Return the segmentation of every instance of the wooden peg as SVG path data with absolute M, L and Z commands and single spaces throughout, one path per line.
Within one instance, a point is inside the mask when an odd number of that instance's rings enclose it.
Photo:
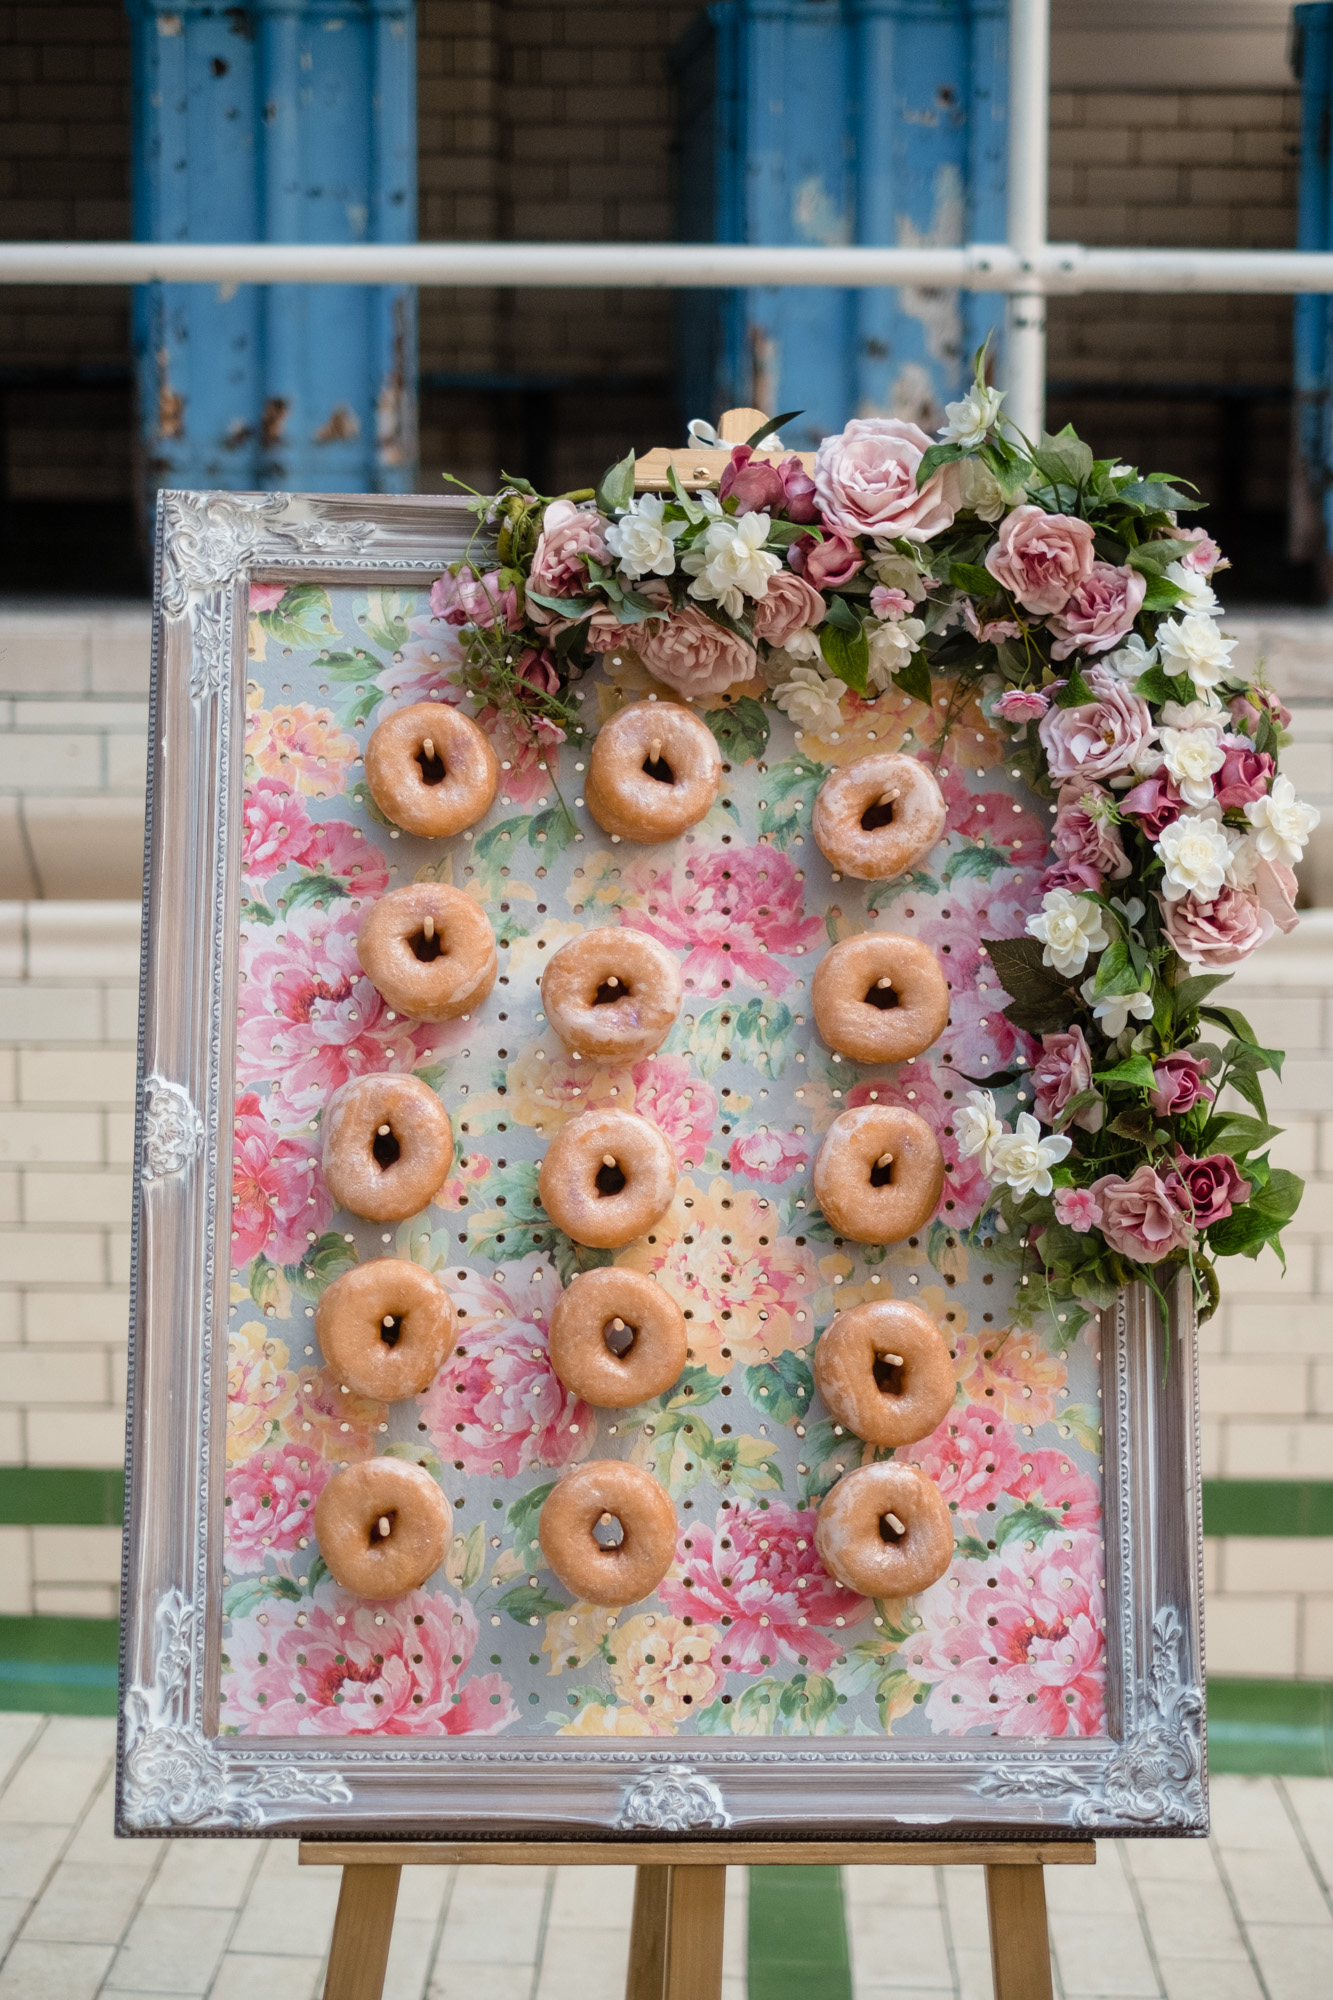
M 906 1534 L 906 1528 L 899 1518 L 890 1510 L 885 1517 L 893 1531 L 897 1534 L 902 1535 Z
M 391 1129 L 390 1124 L 384 1123 L 377 1128 L 377 1135 L 382 1137 L 390 1135 Z
M 427 736 L 423 741 L 423 750 L 427 759 L 433 761 L 436 755 L 432 737 Z
M 770 421 L 764 412 L 754 409 L 741 408 L 723 411 L 716 428 L 722 440 L 729 445 L 744 443 Z
M 435 935 L 435 929 L 433 917 L 427 914 L 423 922 L 423 934 L 428 942 L 433 940 Z
M 894 1157 L 891 1152 L 887 1151 L 879 1156 L 875 1162 L 876 1169 L 881 1169 L 891 1165 Z
M 391 1525 L 387 1516 L 381 1516 L 378 1523 L 378 1527 L 379 1533 L 382 1539 L 388 1539 L 391 1533 Z
M 610 1153 L 603 1154 L 603 1165 L 607 1167 L 614 1168 L 617 1163 L 614 1155 Z

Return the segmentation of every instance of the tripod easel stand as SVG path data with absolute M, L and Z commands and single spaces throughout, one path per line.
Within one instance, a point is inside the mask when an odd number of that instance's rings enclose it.
M 323 2000 L 381 2000 L 401 1870 L 404 1865 L 636 1866 L 637 1874 L 625 2000 L 720 2000 L 726 1866 L 776 1865 L 985 1866 L 995 2000 L 1052 2000 L 1043 1866 L 1094 1864 L 1095 1844 L 1089 1840 L 932 1842 L 769 1841 L 607 1842 L 569 1840 L 373 1842 L 319 1840 L 300 1843 L 300 1865 L 341 1865 L 343 1872 Z

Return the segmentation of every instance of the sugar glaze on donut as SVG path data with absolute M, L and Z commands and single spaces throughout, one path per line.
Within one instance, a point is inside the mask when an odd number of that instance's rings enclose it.
M 448 1115 L 435 1093 L 421 1080 L 411 1075 L 385 1073 L 353 1079 L 332 1093 L 322 1119 L 324 1177 L 335 1202 L 352 1213 L 379 1222 L 403 1221 L 425 1208 L 448 1177 L 453 1158 L 453 1136 Z
M 595 1407 L 628 1408 L 667 1391 L 678 1379 L 687 1359 L 687 1327 L 681 1308 L 662 1286 L 635 1270 L 611 1266 L 576 1275 L 554 1306 L 549 1324 L 549 1359 L 558 1380 Z
M 937 1138 L 929 1125 L 914 1112 L 895 1106 L 872 1103 L 842 1112 L 832 1123 L 816 1155 L 812 1178 L 816 1199 L 827 1220 L 841 1236 L 859 1242 L 890 1244 L 903 1241 L 928 1221 L 937 1207 L 944 1186 L 944 1163 Z
M 671 951 L 646 933 L 613 924 L 592 929 L 556 950 L 542 975 L 541 996 L 547 1019 L 568 1050 L 581 1056 L 603 1060 L 636 1061 L 656 1051 L 669 1033 L 679 1013 L 682 996 L 681 970 Z
M 635 1112 L 593 1109 L 569 1121 L 551 1141 L 538 1172 L 539 1200 L 553 1223 L 576 1242 L 598 1248 L 622 1247 L 645 1233 L 665 1214 L 673 1199 L 678 1176 L 674 1149 L 658 1127 Z
M 866 1596 L 879 1599 L 901 1599 L 923 1591 L 946 1574 L 953 1557 L 953 1529 L 948 1507 L 935 1483 L 916 1468 L 893 1459 L 861 1467 L 841 1477 L 821 1504 L 815 1528 L 815 1547 L 826 1568 L 836 1580 Z
M 705 817 L 717 797 L 722 777 L 722 756 L 711 730 L 698 716 L 679 704 L 645 700 L 622 708 L 603 725 L 594 743 L 585 790 L 588 808 L 600 827 L 617 838 L 651 845 L 674 838 Z
M 811 992 L 813 1012 L 821 1037 L 830 1048 L 860 1063 L 897 1063 L 922 1053 L 937 1041 L 949 1023 L 950 994 L 946 977 L 934 953 L 918 939 L 890 933 L 870 932 L 838 942 L 822 958 L 814 974 Z
M 820 786 L 812 815 L 812 830 L 817 844 L 834 869 L 855 879 L 891 881 L 925 858 L 944 831 L 947 810 L 937 779 L 921 762 L 900 753 L 884 752 L 867 756 L 829 774 Z
M 432 839 L 447 838 L 475 824 L 488 812 L 497 792 L 501 765 L 488 739 L 476 723 L 450 704 L 427 702 L 396 711 L 378 724 L 365 747 L 366 782 L 378 808 L 393 824 L 410 833 Z
M 363 1598 L 383 1601 L 420 1586 L 443 1564 L 452 1525 L 452 1508 L 438 1484 L 422 1467 L 398 1458 L 379 1457 L 347 1467 L 328 1482 L 315 1505 L 314 1526 L 320 1553 L 337 1584 Z
M 413 1019 L 441 1022 L 469 1014 L 487 998 L 497 977 L 497 953 L 494 932 L 482 908 L 460 890 L 437 882 L 415 882 L 381 896 L 363 921 L 356 943 L 361 966 L 391 1008 Z
M 384 1257 L 360 1264 L 342 1273 L 326 1288 L 315 1308 L 314 1330 L 324 1359 L 340 1382 L 362 1395 L 391 1403 L 426 1391 L 451 1351 L 457 1338 L 457 1319 L 450 1297 L 433 1274 L 407 1259 Z
M 916 1442 L 932 1433 L 954 1404 L 957 1384 L 953 1359 L 937 1325 L 922 1308 L 909 1301 L 886 1299 L 865 1302 L 837 1315 L 818 1341 L 814 1358 L 814 1379 L 821 1397 L 833 1416 L 865 1442 L 878 1446 L 899 1446 Z
M 596 1605 L 618 1607 L 643 1600 L 657 1588 L 674 1559 L 677 1523 L 674 1505 L 663 1487 L 644 1469 L 622 1460 L 592 1461 L 560 1477 L 541 1508 L 537 1534 L 545 1561 L 561 1583 L 577 1597 Z M 613 1540 L 617 1523 L 621 1532 L 618 1541 Z

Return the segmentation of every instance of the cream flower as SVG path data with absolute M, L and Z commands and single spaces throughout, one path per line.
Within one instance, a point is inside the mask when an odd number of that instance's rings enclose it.
M 1245 808 L 1247 817 L 1255 830 L 1254 843 L 1262 860 L 1294 866 L 1299 862 L 1310 835 L 1320 822 L 1320 813 L 1316 808 L 1297 799 L 1292 782 L 1286 775 L 1279 775 L 1267 796 L 1251 802 Z
M 791 669 L 791 679 L 773 689 L 774 702 L 799 728 L 817 733 L 840 729 L 843 719 L 841 707 L 842 683 L 836 679 L 828 679 L 816 668 L 796 665 Z
M 1202 809 L 1212 804 L 1214 796 L 1213 775 L 1225 763 L 1226 755 L 1216 732 L 1209 728 L 1181 729 L 1162 727 L 1157 734 L 1161 753 L 1159 762 L 1175 782 L 1182 798 L 1190 805 Z
M 1207 729 L 1222 734 L 1230 728 L 1232 720 L 1210 689 L 1204 697 L 1183 705 L 1172 702 L 1164 703 L 1161 713 L 1161 723 L 1168 727 L 1179 730 Z
M 1043 942 L 1043 963 L 1052 967 L 1064 977 L 1082 972 L 1090 953 L 1102 951 L 1110 942 L 1101 908 L 1087 896 L 1060 887 L 1045 893 L 1041 912 L 1028 917 L 1026 931 Z
M 1188 614 L 1197 614 L 1216 618 L 1222 616 L 1222 607 L 1206 578 L 1196 569 L 1187 567 L 1182 562 L 1173 562 L 1164 570 L 1165 579 L 1182 591 L 1181 612 Z
M 868 682 L 878 693 L 888 692 L 894 675 L 903 668 L 918 649 L 925 632 L 924 621 L 908 617 L 895 622 L 885 622 L 872 627 L 868 636 L 869 649 Z
M 1172 678 L 1185 674 L 1201 689 L 1211 688 L 1230 672 L 1230 656 L 1238 642 L 1223 638 L 1213 618 L 1198 612 L 1186 612 L 1182 617 L 1162 622 L 1157 631 L 1158 650 L 1164 672 Z
M 1189 894 L 1204 904 L 1213 900 L 1231 875 L 1232 846 L 1219 819 L 1195 814 L 1184 816 L 1164 828 L 1156 844 L 1156 851 L 1164 866 L 1163 894 L 1168 901 L 1175 901 Z
M 971 450 L 980 446 L 998 418 L 1000 407 L 1006 392 L 975 383 L 964 397 L 945 406 L 946 424 L 936 433 L 942 442 L 961 444 Z
M 1050 1168 L 1063 1160 L 1072 1148 L 1072 1140 L 1066 1135 L 1042 1134 L 1037 1119 L 1028 1112 L 1017 1117 L 1014 1133 L 1001 1135 L 992 1148 L 992 1178 L 1010 1187 L 1021 1200 L 1033 1192 L 1045 1196 L 1052 1192 Z
M 987 1090 L 971 1089 L 965 1104 L 954 1111 L 952 1121 L 958 1152 L 961 1158 L 978 1158 L 983 1173 L 990 1177 L 995 1143 L 1004 1135 L 1004 1128 L 998 1116 L 993 1094 Z
M 676 562 L 675 542 L 688 524 L 684 521 L 665 521 L 664 516 L 666 501 L 662 496 L 649 494 L 636 498 L 623 515 L 607 527 L 606 543 L 617 558 L 620 570 L 627 578 L 636 579 L 650 574 L 667 577 L 673 573 Z
M 789 634 L 778 653 L 793 661 L 806 661 L 820 659 L 822 655 L 818 633 L 812 627 L 802 627 Z
M 973 512 L 982 520 L 992 523 L 1000 519 L 1009 504 L 1009 497 L 992 471 L 982 460 L 969 458 L 959 461 L 956 468 L 960 506 L 960 510 Z
M 1094 1019 L 1098 1022 L 1107 1038 L 1113 1040 L 1122 1033 L 1129 1019 L 1150 1020 L 1153 1013 L 1153 1001 L 1150 992 L 1140 991 L 1128 994 L 1107 995 L 1097 1000 L 1095 993 L 1095 977 L 1090 977 L 1081 987 L 1082 996 L 1093 1008 Z
M 1131 633 L 1123 647 L 1103 656 L 1101 663 L 1130 685 L 1134 685 L 1140 677 L 1158 663 L 1158 648 L 1147 646 L 1139 633 Z
M 737 518 L 725 517 L 709 527 L 702 544 L 685 553 L 681 567 L 696 578 L 689 588 L 690 596 L 716 603 L 734 619 L 743 616 L 746 596 L 758 600 L 766 594 L 769 580 L 782 566 L 780 558 L 763 550 L 771 525 L 770 516 L 760 513 L 751 513 Z
M 891 589 L 900 589 L 915 601 L 924 595 L 925 583 L 921 570 L 910 558 L 892 550 L 870 555 L 867 562 L 868 572 L 876 581 Z

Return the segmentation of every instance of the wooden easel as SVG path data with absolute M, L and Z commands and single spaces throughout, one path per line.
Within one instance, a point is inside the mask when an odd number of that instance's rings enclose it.
M 477 1841 L 357 1842 L 333 1840 L 302 1841 L 300 1865 L 341 1866 L 343 1871 L 323 2000 L 381 2000 L 401 1870 L 404 1865 L 635 1866 L 637 1871 L 625 2000 L 720 2000 L 726 1866 L 772 1865 L 985 1866 L 995 2000 L 1052 2000 L 1043 1866 L 1095 1864 L 1095 1843 L 1086 1840 L 934 1842 L 766 1841 Z

